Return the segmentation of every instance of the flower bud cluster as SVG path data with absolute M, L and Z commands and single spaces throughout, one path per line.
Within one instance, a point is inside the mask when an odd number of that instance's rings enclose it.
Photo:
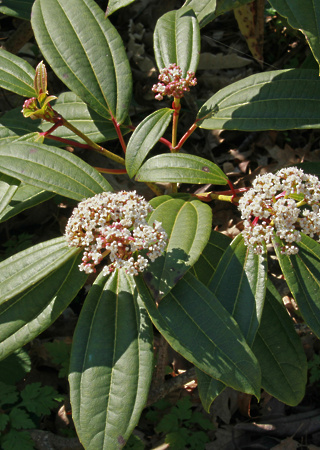
M 194 72 L 188 71 L 186 78 L 182 78 L 182 69 L 174 63 L 170 64 L 168 68 L 164 68 L 160 70 L 160 74 L 158 78 L 160 82 L 152 87 L 153 92 L 158 94 L 154 97 L 158 100 L 162 100 L 165 95 L 170 97 L 172 96 L 176 98 L 182 98 L 185 92 L 190 90 L 190 86 L 195 86 L 197 83 Z
M 251 189 L 247 191 L 239 201 L 239 208 L 242 214 L 244 228 L 242 232 L 246 245 L 258 254 L 264 253 L 265 244 L 269 244 L 274 233 L 286 244 L 281 249 L 282 254 L 296 254 L 299 248 L 293 244 L 301 240 L 301 232 L 312 237 L 320 235 L 320 181 L 316 176 L 305 174 L 302 170 L 295 167 L 291 167 L 280 170 L 275 174 L 267 174 L 258 176 L 254 181 Z
M 111 264 L 103 267 L 102 271 L 105 275 L 117 268 L 124 268 L 127 273 L 137 275 L 145 269 L 149 262 L 147 258 L 136 253 L 144 249 L 148 250 L 146 255 L 152 262 L 161 255 L 167 244 L 167 235 L 161 226 L 161 222 L 155 221 L 152 226 L 147 224 L 146 217 L 153 209 L 149 203 L 142 197 L 137 195 L 135 191 L 130 192 L 123 191 L 116 193 L 104 192 L 81 202 L 74 210 L 66 226 L 65 235 L 70 246 L 80 247 L 84 249 L 83 257 L 79 269 L 88 274 L 96 272 L 96 266 L 108 255 Z

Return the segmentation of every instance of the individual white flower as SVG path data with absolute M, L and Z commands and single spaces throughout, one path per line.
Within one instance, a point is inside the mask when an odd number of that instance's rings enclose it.
M 101 273 L 106 274 L 117 268 L 122 268 L 129 274 L 136 275 L 144 270 L 149 263 L 148 259 L 152 261 L 162 254 L 167 244 L 167 235 L 161 226 L 160 222 L 156 221 L 152 226 L 148 225 L 146 218 L 153 210 L 150 204 L 142 197 L 137 195 L 135 191 L 130 192 L 123 191 L 116 193 L 104 192 L 81 202 L 74 210 L 66 226 L 65 235 L 69 245 L 84 248 L 83 257 L 79 269 L 87 274 L 96 272 L 96 267 L 107 255 L 111 263 L 103 268 Z M 146 258 L 137 252 L 147 249 Z
M 301 241 L 301 231 L 311 237 L 320 236 L 320 181 L 316 176 L 305 174 L 302 170 L 295 167 L 282 169 L 275 174 L 267 174 L 258 176 L 254 181 L 251 189 L 247 191 L 239 201 L 239 208 L 243 221 L 244 229 L 242 233 L 246 245 L 259 255 L 264 252 L 265 244 L 269 244 L 274 233 L 285 242 L 280 252 L 284 254 L 296 254 L 299 248 L 293 244 Z

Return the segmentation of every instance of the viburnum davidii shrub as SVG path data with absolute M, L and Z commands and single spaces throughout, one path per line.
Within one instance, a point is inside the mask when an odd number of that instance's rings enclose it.
M 174 349 L 195 365 L 201 401 L 207 410 L 218 394 L 228 386 L 259 398 L 262 389 L 289 405 L 296 405 L 303 399 L 307 377 L 307 362 L 299 338 L 268 273 L 268 251 L 274 249 L 284 276 L 305 322 L 316 335 L 320 337 L 320 313 L 319 164 L 306 164 L 257 177 L 251 188 L 235 188 L 224 172 L 213 161 L 181 151 L 184 144 L 196 129 L 274 130 L 320 128 L 320 83 L 318 70 L 293 69 L 262 72 L 233 83 L 206 99 L 189 129 L 180 137 L 177 130 L 184 93 L 197 89 L 196 74 L 200 51 L 200 28 L 231 7 L 229 1 L 195 0 L 187 0 L 183 6 L 160 17 L 154 31 L 154 50 L 159 79 L 152 89 L 160 107 L 135 126 L 131 124 L 132 75 L 124 44 L 112 21 L 112 12 L 132 2 L 110 0 L 106 14 L 93 0 L 34 0 L 31 21 L 37 45 L 46 62 L 65 85 L 65 93 L 48 93 L 46 67 L 41 61 L 35 69 L 24 60 L 4 50 L 0 51 L 0 86 L 27 98 L 22 107 L 2 115 L 0 133 L 0 218 L 2 222 L 58 194 L 77 203 L 62 236 L 46 241 L 14 255 L 0 263 L 0 359 L 5 358 L 40 334 L 65 310 L 85 284 L 92 283 L 84 302 L 74 334 L 69 375 L 72 415 L 79 438 L 85 449 L 122 449 L 135 427 L 147 402 L 154 367 L 153 325 Z M 316 27 L 320 6 L 311 0 L 299 1 L 270 0 L 270 4 L 294 27 L 304 31 L 317 64 L 320 60 L 319 31 Z M 242 215 L 244 230 L 233 241 L 212 229 L 211 201 L 217 199 L 232 202 Z M 114 192 L 112 174 L 122 175 L 148 185 L 155 196 L 148 202 L 136 191 Z M 68 145 L 105 156 L 105 167 L 93 168 L 79 156 L 64 149 Z M 211 186 L 211 191 L 200 194 L 179 193 L 180 183 Z M 17 1 L 17 6 L 0 10 L 29 19 L 31 9 Z M 108 149 L 108 141 L 118 139 L 123 151 L 122 157 Z M 149 153 L 159 141 L 163 147 L 155 157 Z M 226 190 L 215 192 L 215 185 L 226 186 Z M 171 140 L 163 137 L 171 126 Z M 171 186 L 166 194 L 162 189 L 163 185 Z

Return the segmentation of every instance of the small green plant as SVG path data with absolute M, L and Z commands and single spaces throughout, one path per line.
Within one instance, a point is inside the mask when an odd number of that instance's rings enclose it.
M 57 407 L 57 403 L 63 400 L 56 390 L 49 386 L 42 386 L 38 382 L 27 385 L 21 392 L 14 386 L 0 382 L 0 441 L 2 450 L 28 450 L 34 448 L 33 442 L 29 434 L 22 430 L 36 428 L 38 420 L 41 416 L 50 414 L 51 410 Z
M 48 342 L 44 344 L 44 346 L 48 352 L 51 359 L 53 363 L 60 367 L 58 376 L 61 378 L 67 377 L 69 372 L 70 357 L 71 351 L 71 345 L 63 341 L 57 341 L 53 342 Z
M 170 404 L 167 402 L 159 402 L 154 405 L 152 410 L 146 413 L 146 418 L 155 423 L 156 432 L 165 435 L 165 443 L 169 444 L 171 449 L 178 450 L 182 450 L 188 448 L 195 450 L 200 450 L 205 448 L 205 444 L 210 441 L 206 431 L 215 429 L 212 422 L 199 411 L 194 411 L 190 398 L 187 396 L 177 401 L 176 406 L 172 406 L 168 412 L 163 413 L 165 407 L 166 411 Z

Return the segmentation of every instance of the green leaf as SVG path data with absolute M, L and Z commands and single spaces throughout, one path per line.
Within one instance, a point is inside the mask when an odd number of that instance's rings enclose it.
M 21 108 L 15 108 L 4 114 L 0 119 L 0 144 L 16 140 L 17 138 L 22 137 L 30 133 L 40 131 L 38 127 L 41 121 L 34 121 L 30 119 L 23 119 Z
M 136 281 L 138 291 L 145 304 L 152 321 L 164 337 L 173 348 L 207 374 L 240 391 L 253 394 L 259 399 L 260 393 L 260 369 L 256 359 L 247 344 L 236 322 L 223 307 L 215 296 L 199 281 L 192 274 L 187 273 L 171 291 L 168 295 L 161 300 L 158 307 L 140 277 Z
M 11 298 L 26 289 L 33 285 L 59 267 L 65 262 L 79 252 L 79 248 L 69 247 L 64 236 L 62 237 L 53 239 L 39 244 L 18 253 L 0 263 L 0 304 Z
M 0 175 L 0 216 L 10 202 L 12 198 L 17 190 L 21 182 L 11 177 L 1 174 Z
M 252 0 L 216 0 L 216 16 L 220 15 L 228 11 L 236 9 L 245 4 L 252 2 Z
M 193 266 L 191 270 L 194 276 L 200 281 L 208 287 L 210 283 L 215 271 L 218 264 L 222 256 L 228 247 L 231 241 L 229 237 L 219 232 L 212 230 L 209 240 L 206 246 L 202 252 L 197 262 Z
M 179 425 L 178 418 L 177 416 L 171 413 L 167 413 L 169 414 L 164 415 L 160 421 L 155 428 L 155 432 L 159 433 L 163 432 L 167 434 L 169 432 L 173 430 L 177 430 L 179 429 Z
M 136 297 L 133 278 L 120 269 L 107 278 L 99 276 L 90 291 L 81 312 L 74 336 L 69 376 L 73 417 L 79 437 L 84 447 L 105 450 L 122 448 L 138 421 L 147 399 L 153 364 L 152 327 L 142 302 Z
M 58 98 L 54 104 L 52 104 L 53 108 L 74 126 L 94 142 L 103 142 L 108 140 L 117 139 L 117 134 L 114 125 L 108 120 L 98 114 L 92 109 L 87 106 L 77 95 L 72 92 L 66 92 L 59 95 Z M 82 139 L 66 127 L 60 126 L 51 135 L 66 139 L 71 139 L 78 142 L 84 143 Z M 52 123 L 43 122 L 40 127 L 42 131 L 46 131 L 52 127 Z M 121 129 L 123 136 L 131 130 L 127 127 L 122 126 Z M 47 143 L 54 142 L 49 139 L 45 142 Z
M 7 15 L 27 20 L 30 20 L 31 15 L 31 11 L 34 0 L 1 0 L 0 12 Z
M 291 292 L 299 306 L 299 310 L 306 322 L 316 335 L 320 338 L 320 244 L 309 237 L 301 233 L 301 240 L 297 245 L 300 251 L 295 255 L 285 255 L 281 253 L 281 248 L 284 244 L 275 234 L 273 238 L 274 247 L 282 270 Z
M 188 7 L 193 9 L 196 15 L 200 28 L 204 27 L 206 25 L 216 17 L 215 11 L 216 9 L 216 4 L 217 0 L 186 0 L 182 7 Z
M 189 8 L 181 8 L 181 9 L 169 12 L 160 17 L 156 25 L 154 33 L 154 49 L 156 61 L 159 71 L 163 68 L 167 68 L 170 64 L 175 63 L 181 68 L 183 77 L 185 77 L 188 71 L 195 72 L 197 68 L 200 54 L 200 34 L 199 25 L 193 10 Z
M 60 366 L 58 377 L 61 378 L 67 377 L 69 373 L 70 358 L 71 350 L 71 344 L 61 340 L 57 340 L 53 342 L 47 342 L 43 344 L 48 353 L 53 363 Z
M 126 154 L 126 167 L 129 177 L 131 178 L 136 174 L 149 152 L 163 135 L 169 124 L 173 113 L 173 109 L 164 108 L 158 110 L 151 114 L 142 121 L 134 131 L 128 143 Z
M 34 442 L 31 437 L 29 433 L 25 431 L 19 431 L 12 429 L 1 438 L 1 446 L 2 450 L 34 450 Z
M 169 447 L 173 448 L 176 450 L 184 450 L 189 442 L 188 443 L 189 434 L 188 430 L 184 427 L 180 427 L 178 430 L 167 434 L 165 438 L 165 443 L 169 444 Z
M 223 185 L 227 184 L 227 177 L 217 165 L 206 159 L 197 156 L 186 154 L 162 154 L 148 159 L 147 162 L 142 165 L 136 176 L 136 181 L 153 182 L 172 182 L 198 184 L 214 184 Z
M 119 9 L 126 6 L 130 4 L 136 0 L 109 0 L 107 9 L 105 15 L 108 16 L 110 15 Z
M 233 241 L 223 255 L 208 287 L 216 296 L 229 313 L 234 317 L 247 341 L 250 346 L 253 342 L 260 323 L 265 298 L 267 278 L 267 261 L 266 256 L 257 255 L 248 249 L 241 234 L 240 233 Z
M 287 19 L 289 24 L 293 27 L 303 32 L 315 58 L 320 65 L 320 7 L 319 3 L 313 0 L 307 0 L 302 2 L 298 0 L 282 1 L 284 0 L 270 0 L 270 4 L 283 16 Z
M 9 405 L 16 403 L 19 397 L 19 394 L 15 386 L 13 386 L 0 382 L 0 406 Z
M 9 416 L 7 414 L 3 413 L 1 413 L 0 416 L 0 431 L 6 430 L 5 429 L 9 421 Z M 1 443 L 1 439 L 0 437 L 0 441 Z
M 196 367 L 196 375 L 197 379 L 199 396 L 202 404 L 205 410 L 209 413 L 210 409 L 212 403 L 216 398 L 226 387 L 226 385 L 220 381 L 211 377 Z
M 274 130 L 320 128 L 320 87 L 318 71 L 298 69 L 264 72 L 250 76 L 222 89 L 211 97 L 201 108 L 198 114 L 198 127 L 208 129 L 232 129 L 253 131 L 258 130 Z
M 91 197 L 100 192 L 112 190 L 110 184 L 93 168 L 79 158 L 70 153 L 60 149 L 42 144 L 23 142 L 14 142 L 0 146 L 0 171 L 8 175 L 16 178 L 24 182 L 45 190 L 59 194 L 79 201 L 85 198 Z
M 45 414 L 46 415 L 50 414 L 50 409 L 57 407 L 57 402 L 54 397 L 58 396 L 58 392 L 50 386 L 41 386 L 41 382 L 37 382 L 26 385 L 21 394 L 22 401 L 19 405 L 20 407 L 22 406 L 31 412 L 38 416 Z
M 15 385 L 19 381 L 31 370 L 31 360 L 28 354 L 24 349 L 20 348 L 20 349 L 16 351 L 10 355 L 0 362 L 0 381 L 4 383 L 9 384 Z
M 47 276 L 42 280 L 25 292 L 9 300 L 0 306 L 0 334 L 1 338 L 0 349 L 0 359 L 2 359 L 14 351 L 32 340 L 52 324 L 68 306 L 86 281 L 87 275 L 79 271 L 78 265 L 81 261 L 81 255 L 69 260 L 59 268 Z
M 307 379 L 307 363 L 306 356 L 299 337 L 294 329 L 292 321 L 282 303 L 282 298 L 269 280 L 260 326 L 254 342 L 252 349 L 258 360 L 262 371 L 262 387 L 271 395 L 288 405 L 294 406 L 301 402 L 304 396 Z
M 4 209 L 0 215 L 0 222 L 3 222 L 25 210 L 32 207 L 37 205 L 53 197 L 55 194 L 33 186 L 21 183 L 17 190 L 13 196 L 11 201 L 9 205 Z
M 94 0 L 36 0 L 32 12 L 32 24 L 37 42 L 45 58 L 59 77 L 68 88 L 73 91 L 96 112 L 107 119 L 115 118 L 118 123 L 123 123 L 127 116 L 130 104 L 132 87 L 131 72 L 125 49 L 121 37 L 108 19 L 105 19 L 104 14 Z
M 227 236 L 213 230 L 206 246 L 201 254 L 199 259 L 191 269 L 191 273 L 200 281 L 208 287 L 210 284 L 219 262 L 232 240 Z M 201 402 L 205 410 L 209 412 L 211 404 L 220 393 L 225 389 L 226 385 L 220 381 L 211 377 L 196 367 L 196 373 L 198 385 L 198 389 Z
M 188 6 L 194 10 L 198 21 L 201 29 L 202 28 L 213 20 L 218 16 L 228 11 L 239 7 L 244 4 L 252 2 L 252 0 L 186 0 L 183 6 L 184 7 Z
M 212 244 L 208 246 L 207 255 L 208 266 L 207 273 L 202 276 L 205 280 L 210 290 L 216 295 L 220 302 L 227 310 L 237 322 L 249 345 L 252 345 L 260 325 L 264 302 L 266 289 L 267 275 L 267 267 L 266 258 L 256 255 L 249 251 L 244 244 L 242 236 L 240 235 L 226 248 L 229 240 L 225 239 L 221 241 L 221 248 L 218 252 L 214 252 L 215 248 Z M 218 380 L 210 377 L 208 375 L 197 370 L 199 389 L 199 394 L 204 407 L 208 412 L 211 405 L 215 398 L 223 391 L 226 386 Z M 213 275 L 210 276 L 209 268 L 213 268 Z M 219 237 L 215 235 L 216 241 L 216 246 L 219 241 Z M 217 235 L 223 236 L 219 232 Z M 211 248 L 212 253 L 208 252 Z
M 168 245 L 163 255 L 159 257 L 153 262 L 149 264 L 144 274 L 144 278 L 153 295 L 155 300 L 158 301 L 167 294 L 192 266 L 196 262 L 208 241 L 210 234 L 212 219 L 212 212 L 209 206 L 195 199 L 188 201 L 184 198 L 166 195 L 155 198 L 150 203 L 155 209 L 149 219 L 149 225 L 153 224 L 155 220 L 161 222 L 163 227 L 168 235 Z
M 10 411 L 9 415 L 11 423 L 11 426 L 16 429 L 30 429 L 35 428 L 35 424 L 34 423 L 30 418 L 28 413 L 24 410 L 19 408 L 20 407 L 15 407 Z
M 21 58 L 8 52 L 1 48 L 0 55 L 0 87 L 25 97 L 31 97 L 35 96 L 35 92 L 33 84 L 35 72 L 31 65 Z

